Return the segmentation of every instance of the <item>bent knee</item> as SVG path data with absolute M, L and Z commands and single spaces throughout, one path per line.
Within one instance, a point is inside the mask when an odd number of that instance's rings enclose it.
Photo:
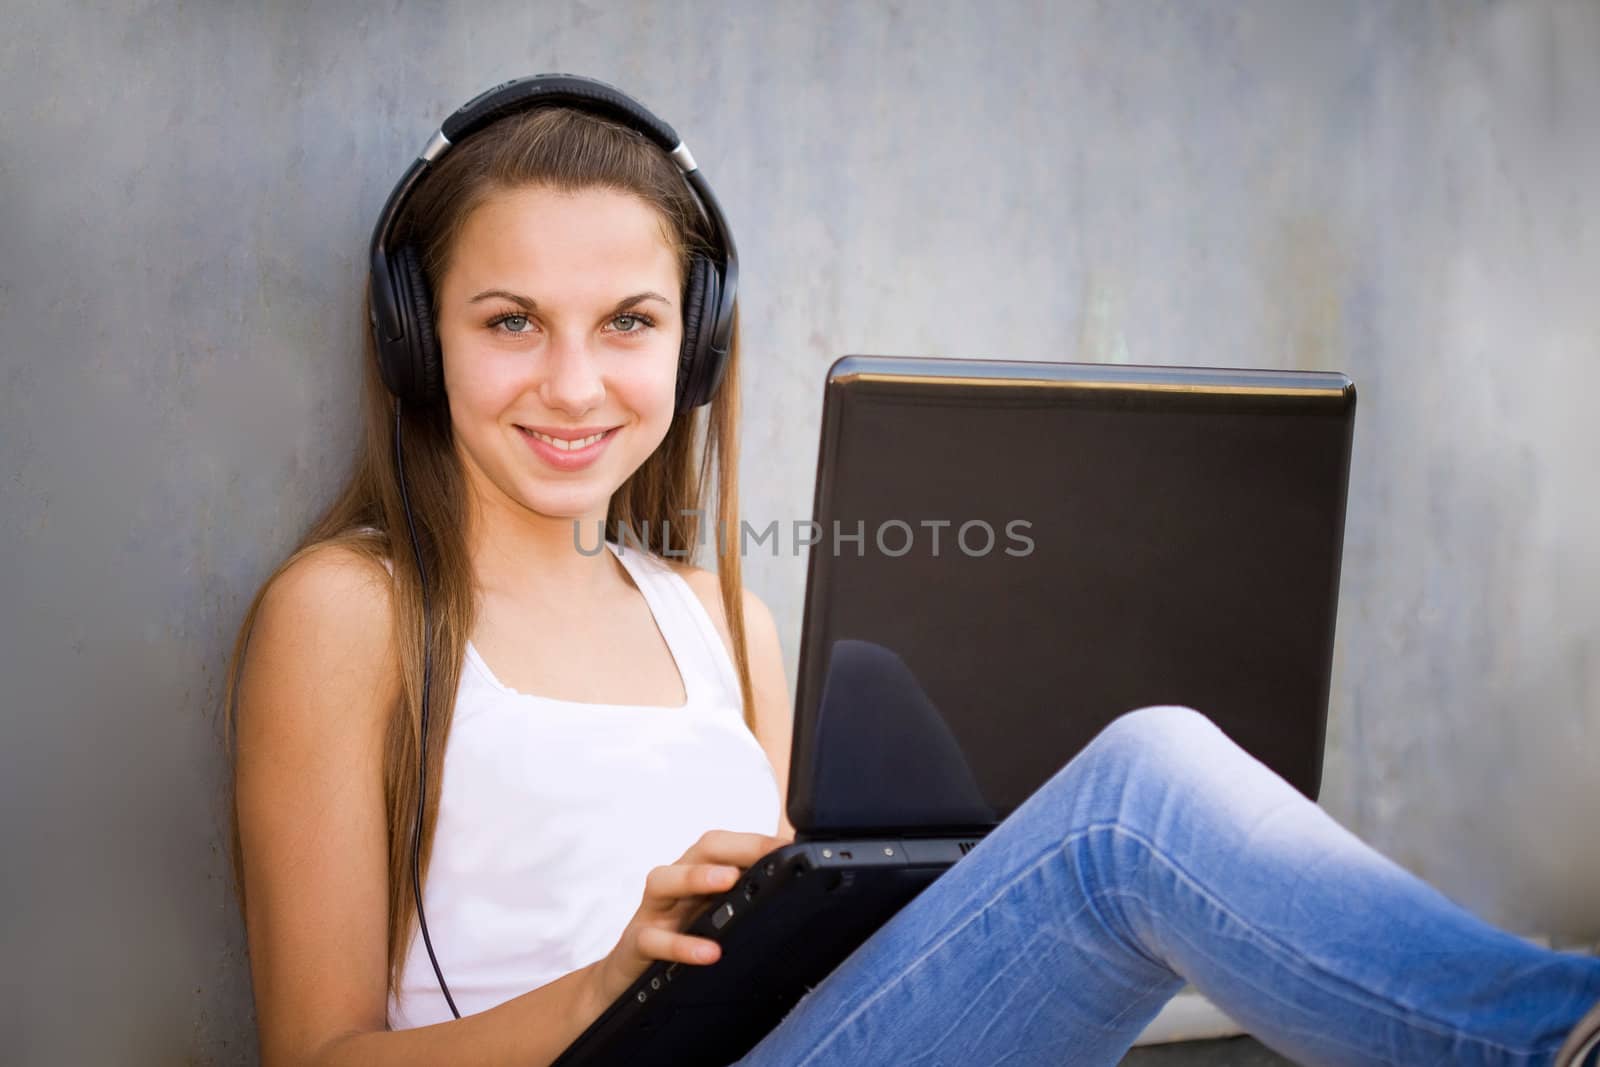
M 1131 734 L 1143 739 L 1153 735 L 1160 738 L 1221 732 L 1209 718 L 1194 708 L 1182 705 L 1152 705 L 1125 712 L 1102 729 L 1101 736 L 1116 734 Z
M 1154 788 L 1164 793 L 1191 779 L 1196 768 L 1224 767 L 1230 763 L 1222 750 L 1233 744 L 1205 715 L 1191 707 L 1179 705 L 1153 705 L 1123 713 L 1104 726 L 1086 746 L 1056 772 L 1043 789 L 1077 810 L 1083 805 L 1116 813 L 1119 818 L 1127 814 L 1129 793 Z
M 1205 751 L 1232 744 L 1223 732 L 1204 714 L 1191 707 L 1180 705 L 1154 705 L 1131 710 L 1119 716 L 1101 730 L 1086 750 L 1117 760 L 1142 763 L 1162 763 L 1172 759 L 1191 764 L 1197 755 Z

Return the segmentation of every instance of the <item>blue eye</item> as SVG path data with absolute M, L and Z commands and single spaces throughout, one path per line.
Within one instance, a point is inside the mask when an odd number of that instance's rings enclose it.
M 494 329 L 511 322 L 520 323 L 523 328 L 506 330 L 505 332 L 518 335 L 530 332 L 530 321 L 528 315 L 521 313 L 511 313 L 505 315 L 501 315 L 490 321 L 489 326 Z
M 520 312 L 510 312 L 491 319 L 487 324 L 490 329 L 515 336 L 530 335 L 536 327 L 528 314 Z M 610 322 L 614 332 L 623 335 L 638 334 L 656 326 L 656 321 L 644 313 L 630 312 L 614 316 Z

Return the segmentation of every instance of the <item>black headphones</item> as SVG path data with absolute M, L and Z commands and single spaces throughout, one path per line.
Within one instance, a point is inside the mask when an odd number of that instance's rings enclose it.
M 669 154 L 679 167 L 711 231 L 715 257 L 692 253 L 684 295 L 683 328 L 675 406 L 680 413 L 705 404 L 712 398 L 726 368 L 731 341 L 738 272 L 736 249 L 720 207 L 686 146 L 671 127 L 618 89 L 596 80 L 568 74 L 544 74 L 506 81 L 478 95 L 446 119 L 388 197 L 371 238 L 369 314 L 376 340 L 380 372 L 386 388 L 404 403 L 428 407 L 443 398 L 442 359 L 435 334 L 432 302 L 417 251 L 410 243 L 393 247 L 396 226 L 406 200 L 433 165 L 452 145 L 506 115 L 546 107 L 567 107 L 618 121 L 642 134 Z

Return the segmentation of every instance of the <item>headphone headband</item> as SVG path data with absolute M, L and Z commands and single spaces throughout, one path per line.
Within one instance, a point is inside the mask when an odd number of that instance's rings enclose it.
M 676 405 L 681 411 L 709 402 L 725 370 L 731 339 L 738 275 L 737 250 L 719 204 L 677 131 L 615 87 L 593 79 L 567 74 L 544 74 L 508 80 L 484 91 L 448 116 L 389 195 L 374 228 L 369 249 L 371 277 L 369 315 L 379 351 L 380 370 L 386 387 L 399 398 L 430 402 L 437 398 L 438 356 L 431 323 L 431 305 L 426 307 L 417 263 L 395 247 L 394 238 L 405 203 L 435 163 L 456 143 L 506 116 L 543 107 L 567 107 L 618 122 L 646 136 L 676 162 L 710 230 L 714 260 L 692 263 L 684 308 L 684 347 L 681 353 Z
M 509 80 L 484 91 L 461 107 L 442 124 L 441 132 L 452 144 L 508 114 L 543 106 L 566 106 L 616 120 L 639 130 L 670 154 L 677 148 L 681 140 L 673 128 L 612 86 L 588 78 L 562 74 L 545 74 Z

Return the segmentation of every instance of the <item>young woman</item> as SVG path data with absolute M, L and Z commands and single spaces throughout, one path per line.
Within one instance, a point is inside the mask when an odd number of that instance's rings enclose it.
M 682 933 L 699 908 L 763 854 L 793 838 L 782 812 L 791 722 L 778 640 L 769 611 L 741 585 L 736 546 L 710 534 L 716 520 L 736 529 L 738 350 L 731 310 L 737 264 L 714 201 L 669 128 L 612 89 L 580 79 L 541 78 L 497 87 L 453 116 L 392 197 L 375 237 L 362 450 L 350 483 L 250 605 L 231 663 L 238 865 L 265 1064 L 548 1064 L 655 959 L 710 963 L 716 946 Z M 747 1065 L 1112 1064 L 1186 977 L 1270 1045 L 1308 1064 L 1549 1063 L 1566 1040 L 1571 1058 L 1600 992 L 1600 960 L 1545 951 L 1483 924 L 1361 844 L 1191 710 L 1153 707 L 1126 714 L 814 990 L 742 1062 Z M 652 531 L 655 552 L 596 545 L 601 530 Z M 671 554 L 703 540 L 716 544 L 717 575 L 677 561 Z

